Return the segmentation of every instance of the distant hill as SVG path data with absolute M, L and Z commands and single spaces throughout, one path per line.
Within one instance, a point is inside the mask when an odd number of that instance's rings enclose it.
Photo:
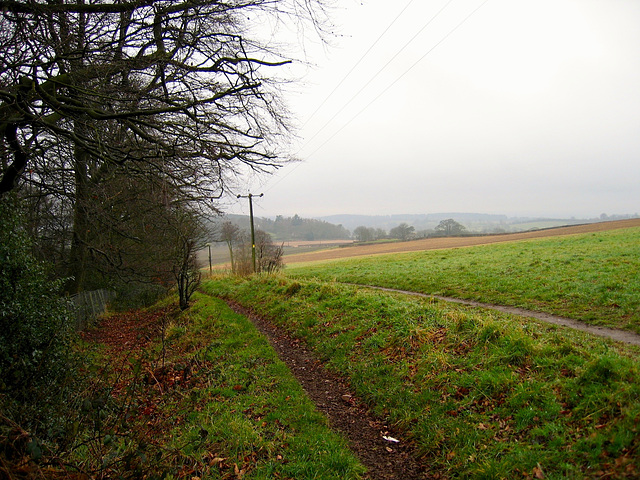
M 593 223 L 608 220 L 620 220 L 639 217 L 636 215 L 603 215 L 597 218 L 583 219 L 572 218 L 562 219 L 526 217 L 509 217 L 505 215 L 473 213 L 454 213 L 412 214 L 380 215 L 352 215 L 344 214 L 319 217 L 319 219 L 327 222 L 340 224 L 352 231 L 360 226 L 371 228 L 382 229 L 388 231 L 403 222 L 415 228 L 416 232 L 431 231 L 443 220 L 452 219 L 464 225 L 469 232 L 486 233 L 503 233 L 525 231 L 536 229 Z
M 389 231 L 402 223 L 413 226 L 418 236 L 426 236 L 431 233 L 442 220 L 452 219 L 465 226 L 469 233 L 513 233 L 553 227 L 578 225 L 611 220 L 619 220 L 638 218 L 638 214 L 630 215 L 602 215 L 598 218 L 584 219 L 569 218 L 563 219 L 524 217 L 510 217 L 506 215 L 474 213 L 435 213 L 427 214 L 361 215 L 340 214 L 315 218 L 304 218 L 297 215 L 290 217 L 279 215 L 274 218 L 254 217 L 255 227 L 269 233 L 275 241 L 305 240 L 312 241 L 349 239 L 356 228 L 361 226 Z M 250 227 L 249 215 L 229 215 L 211 219 L 209 229 L 214 233 L 217 226 L 228 220 L 247 231 Z

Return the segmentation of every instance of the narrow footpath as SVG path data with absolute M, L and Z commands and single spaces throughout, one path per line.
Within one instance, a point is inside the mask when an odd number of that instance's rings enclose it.
M 249 318 L 269 341 L 282 361 L 286 364 L 320 411 L 326 415 L 332 428 L 344 435 L 354 453 L 368 469 L 367 478 L 373 480 L 403 480 L 436 479 L 441 477 L 434 472 L 429 472 L 427 467 L 418 461 L 415 447 L 398 432 L 373 415 L 355 395 L 341 378 L 327 370 L 322 364 L 305 346 L 303 342 L 287 335 L 267 320 L 254 314 L 248 309 L 232 301 L 227 301 L 228 305 L 236 312 Z
M 530 318 L 553 324 L 567 327 L 586 332 L 602 337 L 608 338 L 613 340 L 630 344 L 640 346 L 640 335 L 629 331 L 591 325 L 579 321 L 542 312 L 538 312 L 516 307 L 504 306 L 463 299 L 421 293 L 391 288 L 369 285 L 349 284 L 360 287 L 398 293 L 426 298 L 431 298 L 448 302 L 498 311 Z

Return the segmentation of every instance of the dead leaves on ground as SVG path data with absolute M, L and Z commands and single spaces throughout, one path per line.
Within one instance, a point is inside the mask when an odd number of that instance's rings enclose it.
M 186 457 L 180 453 L 183 446 L 169 447 L 176 444 L 171 432 L 186 421 L 184 416 L 203 407 L 199 403 L 210 401 L 197 393 L 208 385 L 209 362 L 193 357 L 193 345 L 183 348 L 177 343 L 167 344 L 162 342 L 163 332 L 178 318 L 179 310 L 174 304 L 160 309 L 119 313 L 106 316 L 97 327 L 82 335 L 86 342 L 103 345 L 100 377 L 95 379 L 95 391 L 107 389 L 110 393 L 111 402 L 117 406 L 108 422 L 103 423 L 102 438 L 97 442 L 96 453 L 105 458 L 119 455 L 107 467 L 92 471 L 95 478 L 108 478 L 122 475 L 126 478 L 137 475 L 126 471 L 131 468 L 131 457 L 135 457 L 135 468 L 151 472 L 169 472 L 178 478 L 194 478 L 206 476 L 213 467 L 226 478 L 240 478 L 225 476 L 229 472 L 236 473 L 234 465 L 227 465 L 224 461 L 214 462 Z M 197 440 L 198 443 L 207 441 L 207 432 Z M 122 453 L 125 444 L 132 451 Z M 244 472 L 241 466 L 237 474 Z M 213 458 L 222 458 L 212 453 Z M 164 343 L 163 349 L 157 346 Z

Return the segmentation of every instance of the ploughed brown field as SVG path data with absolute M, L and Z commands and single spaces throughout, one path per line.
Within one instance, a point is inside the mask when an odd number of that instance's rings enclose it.
M 402 242 L 362 245 L 356 245 L 298 254 L 286 255 L 283 259 L 286 264 L 344 258 L 371 255 L 454 248 L 524 240 L 556 236 L 591 233 L 623 228 L 640 227 L 640 219 L 630 219 L 628 220 L 613 221 L 554 228 L 525 232 L 506 234 L 460 237 L 431 238 Z

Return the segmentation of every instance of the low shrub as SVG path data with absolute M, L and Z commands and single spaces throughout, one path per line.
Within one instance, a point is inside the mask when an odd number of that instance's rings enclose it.
M 62 410 L 67 403 L 67 395 L 73 383 L 73 356 L 72 352 L 73 324 L 68 301 L 59 295 L 63 281 L 52 281 L 48 276 L 46 266 L 35 258 L 31 251 L 31 242 L 23 227 L 16 200 L 5 198 L 0 201 L 0 407 L 5 417 L 27 429 L 55 437 L 62 429 Z

